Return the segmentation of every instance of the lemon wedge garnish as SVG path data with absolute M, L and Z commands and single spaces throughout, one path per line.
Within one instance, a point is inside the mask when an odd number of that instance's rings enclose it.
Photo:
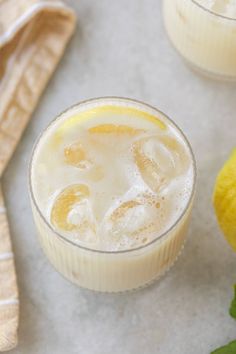
M 155 116 L 149 113 L 132 107 L 128 107 L 108 105 L 96 107 L 83 111 L 79 112 L 76 114 L 66 119 L 60 126 L 57 130 L 57 133 L 59 137 L 65 133 L 65 131 L 73 127 L 77 124 L 90 119 L 97 118 L 100 116 L 107 116 L 107 117 L 115 115 L 119 116 L 120 115 L 125 115 L 139 118 L 147 120 L 152 122 L 158 126 L 162 130 L 166 130 L 166 124 L 162 120 Z
M 100 125 L 99 125 L 89 128 L 89 132 L 91 133 L 104 134 L 115 134 L 119 136 L 120 135 L 136 135 L 145 131 L 141 129 L 136 129 L 127 125 L 122 125 L 106 124 L 102 124 Z
M 230 157 L 225 164 L 219 173 L 217 177 L 213 197 L 213 201 L 216 214 L 219 224 L 227 240 L 233 249 L 236 251 L 236 149 L 234 149 Z

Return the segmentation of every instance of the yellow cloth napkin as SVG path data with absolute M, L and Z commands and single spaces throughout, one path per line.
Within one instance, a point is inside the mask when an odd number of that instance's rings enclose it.
M 64 51 L 67 43 L 75 28 L 75 13 L 61 1 L 53 0 L 0 0 L 0 178 L 5 169 L 38 101 L 40 96 Z M 13 256 L 5 208 L 2 193 L 0 189 L 0 351 L 9 350 L 16 346 L 19 311 L 19 303 Z

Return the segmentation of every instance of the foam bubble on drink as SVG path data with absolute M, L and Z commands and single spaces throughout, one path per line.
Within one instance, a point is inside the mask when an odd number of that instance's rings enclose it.
M 88 134 L 89 128 L 107 123 L 107 118 L 102 116 L 90 120 L 77 123 L 65 131 L 63 136 L 56 147 L 52 143 L 60 126 L 60 121 L 50 129 L 38 151 L 34 171 L 34 181 L 36 198 L 42 212 L 48 220 L 59 232 L 69 239 L 82 245 L 96 249 L 113 251 L 136 248 L 150 242 L 165 232 L 174 224 L 186 207 L 191 194 L 193 179 L 193 169 L 189 148 L 179 132 L 172 126 L 167 124 L 167 129 L 163 131 L 157 124 L 137 117 L 122 115 L 118 117 L 114 115 L 109 117 L 109 123 L 117 124 L 129 128 L 126 133 L 122 132 L 118 134 L 99 132 L 92 134 Z M 58 199 L 62 195 L 61 200 L 65 203 L 62 208 L 67 215 L 63 215 L 63 223 L 68 226 L 66 230 L 61 229 L 52 218 L 52 209 Z M 79 191 L 78 194 L 66 194 L 65 190 L 74 184 Z M 131 127 L 138 134 L 128 134 Z M 61 216 L 61 209 L 58 210 L 57 221 Z M 42 180 L 47 182 L 44 187 Z M 86 193 L 80 193 L 85 189 Z

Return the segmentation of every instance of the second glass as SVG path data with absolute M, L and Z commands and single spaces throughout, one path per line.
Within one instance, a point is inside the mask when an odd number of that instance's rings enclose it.
M 227 80 L 236 80 L 236 15 L 236 4 L 231 12 L 229 12 L 230 8 L 226 6 L 227 2 L 222 2 L 213 1 L 211 7 L 209 7 L 210 2 L 202 0 L 163 0 L 163 13 L 165 25 L 168 35 L 173 45 L 181 55 L 193 68 L 198 69 L 209 76 L 220 79 Z

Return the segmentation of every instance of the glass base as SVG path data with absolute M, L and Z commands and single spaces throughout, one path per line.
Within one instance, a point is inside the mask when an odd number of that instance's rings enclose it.
M 228 76 L 212 72 L 204 69 L 191 62 L 185 58 L 180 54 L 182 58 L 186 64 L 190 69 L 196 73 L 201 75 L 208 79 L 226 82 L 229 83 L 236 83 L 236 76 Z
M 74 280 L 68 277 L 59 270 L 57 268 L 51 261 L 48 257 L 46 257 L 51 265 L 52 265 L 53 269 L 58 273 L 67 281 L 82 289 L 88 290 L 96 293 L 111 294 L 123 294 L 131 292 L 135 292 L 141 290 L 150 286 L 159 281 L 168 273 L 177 261 L 181 255 L 184 248 L 185 247 L 186 239 L 185 239 L 175 259 L 164 269 L 160 272 L 159 271 L 158 275 L 146 283 L 143 284 L 137 287 L 124 290 L 111 291 L 103 290 L 98 290 L 93 288 L 89 288 L 85 286 L 83 286 L 79 284 Z M 43 248 L 42 251 L 45 253 Z
M 123 294 L 129 292 L 135 292 L 146 288 L 153 285 L 154 283 L 159 282 L 160 282 L 161 279 L 163 279 L 175 264 L 181 255 L 183 250 L 185 246 L 185 242 L 187 241 L 184 241 L 184 243 L 181 248 L 178 254 L 171 264 L 162 272 L 157 275 L 158 276 L 148 282 L 139 287 L 123 291 L 115 292 L 109 292 L 112 293 Z
M 208 79 L 226 82 L 236 83 L 236 76 L 229 76 L 217 73 L 216 72 L 207 70 L 199 66 L 188 59 L 178 50 L 170 37 L 166 26 L 166 29 L 167 37 L 171 45 L 179 56 L 180 56 L 190 69 L 191 69 L 196 73 L 201 75 Z

